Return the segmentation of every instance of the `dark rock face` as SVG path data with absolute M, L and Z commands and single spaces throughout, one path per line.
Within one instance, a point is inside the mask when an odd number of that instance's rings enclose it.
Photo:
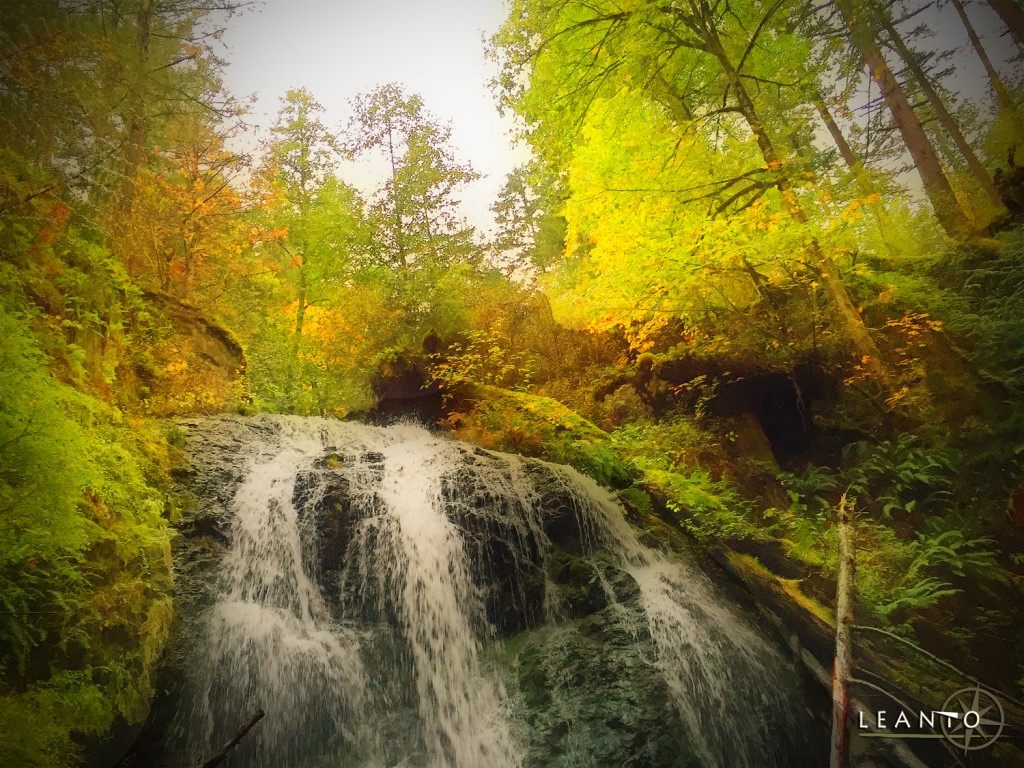
M 377 403 L 365 416 L 372 423 L 387 423 L 395 420 L 412 418 L 428 426 L 437 424 L 445 415 L 442 391 L 438 386 L 429 382 L 424 358 L 404 353 L 391 362 L 383 363 L 371 382 L 371 388 Z
M 444 496 L 451 520 L 459 527 L 475 582 L 480 585 L 489 621 L 497 637 L 507 637 L 546 620 L 547 590 L 570 616 L 584 616 L 608 605 L 596 569 L 584 555 L 590 548 L 575 499 L 539 463 L 528 466 L 529 481 L 539 490 L 536 506 L 540 512 L 536 531 L 522 525 L 523 510 L 510 508 L 515 502 L 506 495 L 494 493 L 483 478 L 502 470 L 499 462 L 486 451 L 468 451 L 466 467 L 454 476 L 444 478 Z M 373 514 L 379 502 L 363 497 L 353 504 L 351 479 L 345 473 L 350 464 L 359 464 L 360 471 L 383 472 L 382 456 L 371 454 L 348 458 L 327 452 L 314 469 L 298 474 L 292 502 L 314 530 L 316 543 L 312 566 L 330 600 L 344 600 L 340 588 L 347 567 L 346 554 L 357 526 Z M 381 616 L 382 606 L 362 603 L 342 606 L 344 615 L 374 621 L 396 622 L 397 618 Z M 361 531 L 363 536 L 374 536 L 372 524 Z
M 521 717 L 530 734 L 526 766 L 643 766 L 649 768 L 682 768 L 700 765 L 678 735 L 685 731 L 672 704 L 665 680 L 652 661 L 658 655 L 648 634 L 636 582 L 609 557 L 593 550 L 574 499 L 542 463 L 528 465 L 529 482 L 536 490 L 537 529 L 524 528 L 522 510 L 509 509 L 510 497 L 490 491 L 487 476 L 501 467 L 492 455 L 479 450 L 468 455 L 465 471 L 446 478 L 443 492 L 451 520 L 462 530 L 464 547 L 495 635 L 508 641 L 502 660 L 510 689 L 524 710 Z M 317 560 L 326 590 L 336 598 L 355 525 L 368 513 L 365 499 L 353 505 L 343 460 L 327 455 L 319 464 L 321 468 L 299 476 L 295 492 L 295 504 L 314 517 L 318 539 Z M 349 617 L 355 609 L 364 620 L 396 625 L 399 619 L 379 612 L 382 606 L 364 605 L 343 608 Z M 381 727 L 400 728 L 412 691 L 396 690 L 388 693 L 396 704 L 395 721 Z M 550 623 L 552 611 L 562 618 L 555 626 Z M 401 654 L 401 645 L 381 652 Z M 361 465 L 372 464 L 372 457 L 360 457 Z
M 656 656 L 639 607 L 633 601 L 607 606 L 572 624 L 522 633 L 510 642 L 511 663 L 532 737 L 526 765 L 538 768 L 582 768 L 586 766 L 632 766 L 648 768 L 682 768 L 701 766 L 680 735 L 685 732 L 672 705 L 664 678 L 649 660 Z
M 362 469 L 379 478 L 383 472 L 383 455 L 369 452 L 357 457 L 347 457 L 335 451 L 328 451 L 316 464 L 316 469 L 300 472 L 296 477 L 292 500 L 303 523 L 312 527 L 315 532 L 311 567 L 329 599 L 336 602 L 340 599 L 340 578 L 345 566 L 345 555 L 357 524 L 378 505 L 373 500 L 361 499 L 358 504 L 353 503 L 351 479 L 343 471 L 349 464 L 358 463 Z
M 273 430 L 273 426 L 236 418 L 217 419 L 216 427 L 198 420 L 183 420 L 178 423 L 184 433 L 191 461 L 174 472 L 176 492 L 182 510 L 180 519 L 176 525 L 179 535 L 173 543 L 176 564 L 187 564 L 186 568 L 178 568 L 175 579 L 177 595 L 186 616 L 194 615 L 208 599 L 218 564 L 227 547 L 231 513 L 230 506 L 235 490 L 243 475 L 241 460 L 246 442 L 254 431 Z

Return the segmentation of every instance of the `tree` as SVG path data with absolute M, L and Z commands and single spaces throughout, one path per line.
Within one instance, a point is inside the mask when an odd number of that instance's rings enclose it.
M 1018 46 L 1024 46 L 1024 10 L 1017 0 L 987 0 L 989 5 L 1000 17 Z
M 953 140 L 957 148 L 966 161 L 971 172 L 989 199 L 997 212 L 1003 209 L 1002 199 L 995 187 L 993 179 L 970 145 L 957 123 L 950 113 L 918 60 L 918 56 L 909 48 L 897 30 L 887 10 L 880 8 L 878 10 L 880 20 L 895 48 L 914 76 L 923 93 L 934 110 L 939 122 Z
M 228 183 L 238 159 L 223 151 L 222 139 L 229 128 L 220 120 L 237 117 L 236 105 L 221 91 L 218 62 L 211 47 L 219 28 L 213 14 L 231 10 L 235 3 L 200 0 L 98 0 L 86 3 L 16 1 L 0 4 L 4 33 L 0 38 L 0 138 L 4 171 L 29 182 L 15 185 L 3 202 L 5 214 L 21 216 L 45 200 L 64 213 L 57 229 L 38 218 L 29 225 L 47 238 L 51 275 L 76 275 L 73 280 L 42 277 L 28 295 L 44 297 L 48 312 L 64 304 L 75 309 L 60 333 L 67 344 L 84 351 L 84 367 L 93 386 L 110 396 L 120 367 L 129 377 L 142 350 L 126 342 L 149 331 L 153 317 L 141 292 L 170 290 L 185 295 L 207 256 L 220 258 L 221 248 L 205 251 L 193 237 L 200 231 L 217 234 L 225 247 L 238 201 Z
M 426 111 L 421 96 L 406 93 L 398 84 L 390 83 L 358 96 L 353 101 L 354 113 L 347 132 L 347 147 L 355 156 L 370 152 L 383 152 L 389 165 L 389 179 L 377 193 L 377 200 L 373 208 L 381 223 L 390 262 L 405 269 L 426 261 L 443 264 L 465 259 L 472 252 L 471 231 L 457 218 L 455 193 L 465 184 L 479 178 L 470 166 L 457 161 L 450 146 L 450 129 L 434 120 Z
M 512 273 L 526 266 L 527 261 L 534 268 L 544 270 L 550 268 L 562 254 L 566 235 L 564 218 L 553 213 L 558 206 L 558 195 L 551 189 L 554 185 L 538 178 L 539 170 L 531 165 L 522 165 L 511 172 L 491 209 L 495 213 L 498 232 L 494 245 L 499 263 L 504 263 Z
M 1011 119 L 1015 127 L 1018 138 L 1024 141 L 1024 120 L 1014 100 L 988 55 L 971 21 L 961 0 L 951 0 L 954 7 L 968 35 L 971 44 L 983 65 L 996 95 L 996 99 L 1000 106 Z
M 284 373 L 284 392 L 287 403 L 294 403 L 298 369 L 303 349 L 303 335 L 307 310 L 314 299 L 313 294 L 331 280 L 340 279 L 350 258 L 349 239 L 361 217 L 361 202 L 353 191 L 334 177 L 338 155 L 337 136 L 327 128 L 322 119 L 323 108 L 305 88 L 287 90 L 281 102 L 270 140 L 266 147 L 257 185 L 258 200 L 257 219 L 267 233 L 265 243 L 281 256 L 282 270 L 292 277 L 294 288 L 294 317 L 290 334 L 290 349 Z
M 957 201 L 951 185 L 942 167 L 941 161 L 901 85 L 897 80 L 883 55 L 874 30 L 876 21 L 870 5 L 856 0 L 836 0 L 835 7 L 841 15 L 849 31 L 851 41 L 863 57 L 872 79 L 878 82 L 884 99 L 921 179 L 924 189 L 941 224 L 950 236 L 963 240 L 970 232 L 969 223 Z
M 835 264 L 813 234 L 814 226 L 797 191 L 797 183 L 809 175 L 800 156 L 785 150 L 792 126 L 806 123 L 801 73 L 808 46 L 778 21 L 783 3 L 718 4 L 696 0 L 670 5 L 565 2 L 554 6 L 532 0 L 516 3 L 510 20 L 494 40 L 504 50 L 505 70 L 501 76 L 503 103 L 526 118 L 526 135 L 556 176 L 566 166 L 580 135 L 586 130 L 588 113 L 606 95 L 638 90 L 673 114 L 675 141 L 671 162 L 704 162 L 705 181 L 665 192 L 663 203 L 678 211 L 683 204 L 704 205 L 711 216 L 739 215 L 758 205 L 771 216 L 771 192 L 793 223 L 792 231 L 802 233 L 808 261 L 830 298 L 847 339 L 876 379 L 883 383 L 889 378 L 876 346 L 839 277 Z M 741 254 L 738 261 L 760 295 L 767 297 L 765 276 Z M 744 143 L 748 136 L 758 148 L 755 156 Z M 633 194 L 645 190 L 618 189 L 619 194 Z M 529 87 L 523 85 L 523 72 L 530 71 Z M 656 192 L 657 182 L 645 191 Z
M 220 62 L 211 46 L 219 35 L 216 14 L 230 15 L 239 4 L 206 0 L 134 0 L 116 3 L 109 0 L 80 4 L 15 2 L 3 3 L 2 76 L 6 87 L 0 98 L 0 137 L 5 145 L 53 175 L 50 189 L 62 189 L 81 218 L 103 234 L 103 242 L 147 288 L 166 288 L 166 274 L 159 272 L 170 244 L 162 239 L 187 225 L 164 222 L 160 233 L 152 229 L 155 207 L 162 207 L 156 218 L 189 217 L 189 211 L 174 212 L 152 190 L 138 206 L 141 187 L 158 185 L 180 172 L 189 173 L 183 162 L 212 184 L 208 191 L 231 192 L 212 177 L 231 178 L 239 159 L 223 151 L 223 138 L 236 127 L 241 107 L 223 92 L 220 80 Z

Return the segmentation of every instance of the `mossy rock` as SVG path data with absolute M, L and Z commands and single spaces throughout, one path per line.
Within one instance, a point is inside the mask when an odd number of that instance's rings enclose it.
M 590 422 L 551 398 L 510 391 L 488 386 L 482 386 L 474 389 L 465 399 L 471 406 L 463 412 L 453 413 L 447 419 L 456 437 L 493 449 L 520 454 L 572 466 L 607 487 L 624 488 L 632 484 L 631 471 L 613 447 L 609 435 Z
M 506 646 L 505 660 L 514 676 L 514 688 L 518 690 L 519 712 L 531 735 L 525 765 L 538 768 L 581 768 L 585 766 L 629 766 L 651 768 L 688 768 L 700 765 L 681 736 L 685 731 L 671 702 L 663 676 L 650 661 L 656 656 L 642 617 L 635 604 L 613 605 L 569 625 L 523 632 Z

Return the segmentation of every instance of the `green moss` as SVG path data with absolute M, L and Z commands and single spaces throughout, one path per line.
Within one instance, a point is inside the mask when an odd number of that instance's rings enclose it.
M 25 693 L 12 693 L 0 696 L 0 761 L 5 765 L 27 768 L 63 768 L 76 764 L 79 748 L 72 742 L 69 730 L 61 720 L 61 707 L 50 697 L 36 689 Z
M 800 587 L 800 580 L 794 579 L 787 579 L 777 575 L 760 563 L 755 557 L 729 551 L 728 558 L 731 566 L 746 579 L 770 588 L 774 585 L 775 590 L 782 592 L 803 609 L 812 614 L 830 626 L 835 627 L 835 617 L 834 610 L 822 604 L 813 598 L 805 594 Z
M 72 734 L 103 734 L 119 715 L 130 722 L 141 717 L 152 693 L 150 678 L 167 638 L 174 615 L 171 593 L 169 534 L 165 493 L 171 453 L 165 435 L 153 423 L 125 418 L 121 412 L 50 377 L 32 334 L 17 319 L 0 311 L 0 518 L 0 723 L 0 765 L 58 766 L 72 754 Z
M 453 415 L 456 436 L 490 448 L 522 454 L 572 466 L 605 486 L 622 487 L 631 484 L 631 472 L 614 448 L 607 433 L 553 399 L 486 386 L 475 388 L 472 395 L 473 405 L 467 412 Z

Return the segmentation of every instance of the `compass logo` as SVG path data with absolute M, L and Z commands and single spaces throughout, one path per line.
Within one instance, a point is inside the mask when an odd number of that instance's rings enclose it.
M 956 748 L 965 752 L 983 749 L 990 746 L 1003 735 L 1005 727 L 1005 715 L 1002 705 L 994 694 L 976 685 L 956 691 L 944 702 L 943 709 L 910 713 L 903 710 L 893 711 L 880 710 L 872 714 L 859 712 L 859 726 L 860 736 L 875 738 L 906 739 L 945 739 Z
M 943 707 L 941 726 L 943 735 L 956 747 L 965 751 L 979 750 L 992 745 L 1002 734 L 1005 724 L 1005 716 L 1001 703 L 993 694 L 976 686 L 957 691 L 948 698 Z

